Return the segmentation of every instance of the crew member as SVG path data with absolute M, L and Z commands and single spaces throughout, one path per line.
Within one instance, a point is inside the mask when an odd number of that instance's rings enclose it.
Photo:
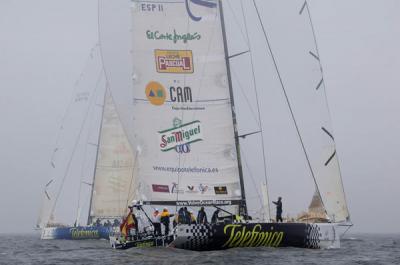
M 188 207 L 184 207 L 184 222 L 185 224 L 189 224 L 190 226 L 191 222 L 191 215 L 187 208 Z
M 164 208 L 162 213 L 161 214 L 161 222 L 164 226 L 165 227 L 164 234 L 165 235 L 167 236 L 169 233 L 170 219 L 173 215 L 170 214 L 167 208 Z
M 190 224 L 196 224 L 196 218 L 193 212 L 193 210 L 189 210 Z
M 202 208 L 201 206 L 201 208 L 198 213 L 197 218 L 198 225 L 199 224 L 205 224 L 209 221 L 207 221 L 207 217 L 206 213 L 203 206 Z
M 218 208 L 213 214 L 211 219 L 211 223 L 213 224 L 218 223 L 216 222 L 220 219 L 219 218 L 218 216 L 220 211 Z
M 161 228 L 161 215 L 158 209 L 155 209 L 154 213 L 153 214 L 152 222 L 154 227 L 154 235 L 156 236 L 160 236 L 162 235 Z
M 282 197 L 278 197 L 278 201 L 276 202 L 273 201 L 273 202 L 276 206 L 276 222 L 283 222 L 282 215 Z

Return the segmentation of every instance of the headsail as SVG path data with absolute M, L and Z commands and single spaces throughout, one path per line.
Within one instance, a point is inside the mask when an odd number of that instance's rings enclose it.
M 132 82 L 129 87 L 117 85 L 117 73 L 111 68 L 115 60 L 103 32 L 102 44 L 104 62 L 112 93 L 124 127 L 135 152 L 137 152 L 137 166 L 135 173 L 139 180 L 140 199 L 148 202 L 173 204 L 177 201 L 192 203 L 239 203 L 242 197 L 232 115 L 231 101 L 221 20 L 219 1 L 182 1 L 132 1 L 131 12 L 132 29 L 131 34 Z M 126 67 L 122 54 L 116 55 Z M 103 2 L 104 8 L 111 3 Z M 118 52 L 123 54 L 127 50 Z
M 290 113 L 289 117 L 293 123 L 311 176 L 331 222 L 342 222 L 350 219 L 337 159 L 334 141 L 330 124 L 330 119 L 325 92 L 324 80 L 322 75 L 320 58 L 316 44 L 314 32 L 311 21 L 307 1 L 299 0 L 290 5 L 284 2 L 264 3 L 259 5 L 252 1 L 262 27 L 266 42 L 266 47 L 278 80 L 275 84 L 281 88 Z
M 112 99 L 107 90 L 100 136 L 98 155 L 94 179 L 91 204 L 90 208 L 89 219 L 100 218 L 121 217 L 125 215 L 128 203 L 134 198 L 134 187 L 135 181 L 133 173 L 134 163 L 134 158 L 127 138 L 123 130 Z

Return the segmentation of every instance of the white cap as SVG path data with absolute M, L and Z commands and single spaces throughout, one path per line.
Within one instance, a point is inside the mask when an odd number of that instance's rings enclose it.
M 137 205 L 137 200 L 132 200 L 132 205 Z
M 158 212 L 159 211 L 157 208 L 154 210 Z

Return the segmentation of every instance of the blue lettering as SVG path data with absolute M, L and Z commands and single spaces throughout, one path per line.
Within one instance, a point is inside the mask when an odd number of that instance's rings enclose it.
M 186 8 L 190 18 L 195 21 L 197 22 L 201 20 L 202 18 L 203 17 L 198 17 L 193 14 L 190 9 L 189 1 L 194 4 L 209 8 L 216 8 L 217 6 L 218 5 L 214 2 L 207 0 L 186 0 Z

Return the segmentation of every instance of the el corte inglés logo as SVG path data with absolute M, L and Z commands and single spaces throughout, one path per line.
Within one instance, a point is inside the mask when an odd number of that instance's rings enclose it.
M 155 55 L 157 70 L 158 73 L 194 73 L 193 62 L 193 58 L 192 51 L 188 50 L 155 50 Z
M 185 44 L 189 42 L 190 41 L 197 41 L 201 39 L 202 38 L 200 34 L 196 32 L 190 33 L 181 33 L 177 32 L 174 28 L 173 32 L 167 32 L 163 33 L 157 30 L 156 31 L 148 30 L 146 32 L 147 39 L 152 40 L 162 41 L 163 40 L 167 41 L 171 41 L 175 44 L 179 42 L 185 43 Z
M 160 145 L 161 151 L 165 152 L 173 150 L 180 146 L 187 145 L 197 142 L 202 141 L 201 133 L 202 131 L 201 126 L 201 122 L 198 120 L 183 124 L 182 121 L 176 118 L 173 122 L 173 127 L 162 131 L 158 131 L 160 138 Z
M 146 96 L 150 103 L 157 106 L 160 106 L 164 104 L 166 99 L 166 90 L 160 83 L 153 81 L 147 85 L 145 90 Z

